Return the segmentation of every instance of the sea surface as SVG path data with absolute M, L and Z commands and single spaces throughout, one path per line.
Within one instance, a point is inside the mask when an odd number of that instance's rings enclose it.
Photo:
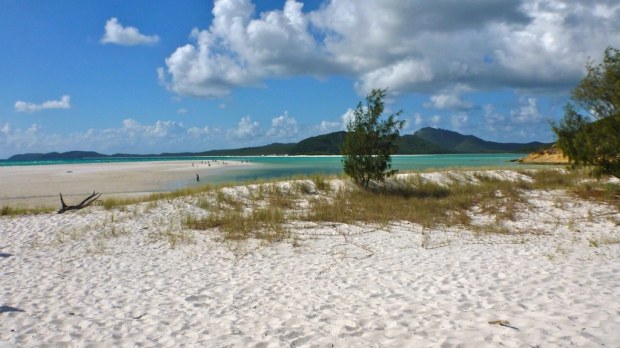
M 247 161 L 254 164 L 254 166 L 224 170 L 219 175 L 209 176 L 209 182 L 215 183 L 230 182 L 242 182 L 260 179 L 286 178 L 299 175 L 324 174 L 333 174 L 337 175 L 342 173 L 342 156 L 213 156 L 205 157 L 199 156 L 197 157 L 114 158 L 101 158 L 74 160 L 33 161 L 16 161 L 0 160 L 0 167 L 9 166 L 43 165 L 64 164 L 97 163 L 139 162 L 156 161 L 211 161 L 215 160 L 224 161 Z M 512 167 L 520 165 L 513 161 L 521 157 L 525 154 L 504 153 L 502 154 L 456 154 L 434 155 L 398 155 L 392 156 L 392 168 L 401 171 L 412 171 L 436 169 L 490 167 Z

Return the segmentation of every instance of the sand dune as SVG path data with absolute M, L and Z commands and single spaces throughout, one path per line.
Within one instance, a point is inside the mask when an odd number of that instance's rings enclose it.
M 562 191 L 531 191 L 507 234 L 482 234 L 463 228 L 437 228 L 429 230 L 408 222 L 394 222 L 386 226 L 292 223 L 291 228 L 297 243 L 264 244 L 259 241 L 223 242 L 217 233 L 183 229 L 182 220 L 188 214 L 201 214 L 194 197 L 136 205 L 109 212 L 95 206 L 72 214 L 0 217 L 0 347 L 49 345 L 88 346 L 202 346 L 275 347 L 286 346 L 349 347 L 486 346 L 531 347 L 612 347 L 620 344 L 620 212 L 606 204 L 577 200 Z M 451 179 L 432 172 L 427 177 L 439 181 Z M 488 323 L 505 319 L 511 327 Z M 522 174 L 493 172 L 505 178 Z M 486 217 L 472 215 L 482 223 Z

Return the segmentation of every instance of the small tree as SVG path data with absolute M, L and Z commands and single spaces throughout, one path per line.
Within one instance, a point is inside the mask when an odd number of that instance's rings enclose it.
M 620 51 L 610 47 L 605 50 L 603 64 L 593 65 L 592 61 L 586 65 L 587 73 L 576 88 L 571 92 L 571 100 L 565 107 L 565 115 L 559 124 L 552 124 L 552 127 L 558 138 L 558 145 L 575 165 L 593 166 L 595 175 L 607 174 L 620 177 Z
M 383 99 L 386 94 L 386 89 L 374 89 L 366 96 L 366 107 L 359 102 L 354 112 L 354 117 L 347 123 L 347 133 L 340 151 L 344 157 L 343 162 L 344 171 L 358 184 L 367 188 L 371 180 L 381 181 L 397 172 L 391 169 L 391 155 L 397 151 L 395 141 L 398 137 L 400 129 L 404 126 L 404 121 L 395 120 L 403 111 L 400 111 L 387 117 L 387 119 L 379 120 L 383 113 L 384 109 Z

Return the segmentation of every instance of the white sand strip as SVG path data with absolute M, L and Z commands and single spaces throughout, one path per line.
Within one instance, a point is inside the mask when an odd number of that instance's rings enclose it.
M 207 181 L 209 176 L 218 174 L 223 171 L 250 165 L 246 162 L 242 163 L 238 161 L 209 161 L 185 160 L 180 161 L 118 162 L 102 163 L 20 166 L 0 167 L 0 205 L 14 205 L 30 207 L 35 206 L 55 206 L 60 204 L 58 194 L 62 193 L 69 201 L 79 201 L 94 190 L 101 192 L 106 196 L 122 196 L 165 191 L 197 184 L 196 173 L 201 177 L 203 183 Z
M 283 346 L 354 347 L 502 347 L 616 347 L 620 341 L 620 213 L 609 205 L 577 200 L 560 191 L 531 191 L 528 207 L 519 210 L 512 234 L 481 235 L 466 230 L 452 229 L 424 230 L 416 224 L 397 222 L 378 230 L 371 226 L 297 224 L 294 232 L 301 242 L 298 248 L 286 243 L 263 246 L 258 243 L 224 243 L 215 232 L 184 231 L 180 221 L 188 214 L 200 214 L 193 198 L 131 206 L 119 211 L 104 211 L 99 206 L 69 214 L 0 218 L 0 346 L 21 347 L 59 345 L 82 346 L 192 346 L 279 347 Z M 488 323 L 497 320 L 506 320 L 517 329 Z

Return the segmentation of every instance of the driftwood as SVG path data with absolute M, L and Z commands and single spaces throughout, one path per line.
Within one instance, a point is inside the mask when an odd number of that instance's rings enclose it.
M 510 325 L 509 321 L 505 320 L 494 320 L 488 322 L 489 324 L 498 325 L 520 331 L 520 329 L 514 326 Z
M 100 197 L 101 193 L 96 193 L 94 190 L 93 193 L 77 205 L 67 205 L 64 201 L 62 194 L 62 193 L 58 194 L 60 195 L 60 199 L 62 206 L 60 210 L 59 209 L 58 214 L 61 214 L 67 211 L 76 210 L 78 210 L 86 207 L 90 205 Z

